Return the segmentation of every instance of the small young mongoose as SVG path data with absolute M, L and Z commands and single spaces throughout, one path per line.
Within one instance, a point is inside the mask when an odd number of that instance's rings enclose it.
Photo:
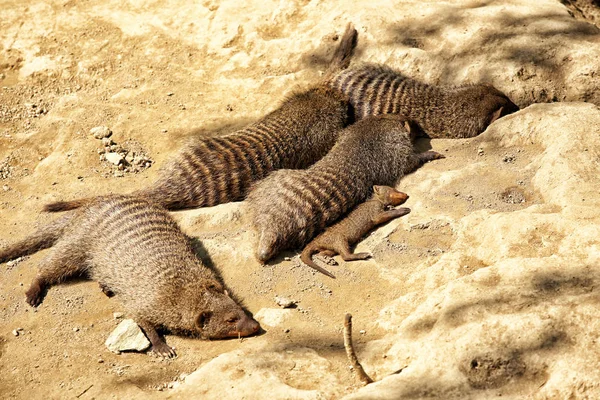
M 389 68 L 379 65 L 367 64 L 360 67 L 341 70 L 327 83 L 346 94 L 354 110 L 354 118 L 358 120 L 370 115 L 391 113 L 403 115 L 418 124 L 422 132 L 432 138 L 465 138 L 477 136 L 497 119 L 520 109 L 504 94 L 492 86 L 483 84 L 456 86 L 434 86 L 419 82 Z
M 325 81 L 348 65 L 357 43 L 357 31 L 349 23 L 344 34 L 321 83 L 305 91 L 292 94 L 277 109 L 258 121 L 239 131 L 225 136 L 199 139 L 186 147 L 161 171 L 161 176 L 153 185 L 133 194 L 153 201 L 170 210 L 212 206 L 227 202 L 244 200 L 252 183 L 263 178 L 272 171 L 283 168 L 296 169 L 306 168 L 324 156 L 334 145 L 339 133 L 346 126 L 350 111 L 346 98 L 341 92 L 326 85 Z M 74 209 L 88 201 L 87 199 L 53 203 L 46 205 L 45 210 L 53 212 Z
M 282 250 L 302 247 L 319 232 L 367 198 L 373 185 L 392 185 L 405 174 L 411 172 L 427 161 L 444 157 L 440 154 L 432 151 L 417 154 L 411 141 L 408 121 L 401 115 L 385 114 L 380 116 L 368 117 L 346 128 L 333 148 L 325 157 L 306 170 L 281 170 L 273 172 L 265 179 L 257 183 L 248 196 L 248 202 L 252 216 L 252 223 L 258 234 L 257 258 L 264 263 Z
M 344 261 L 362 260 L 370 257 L 370 253 L 354 253 L 350 252 L 350 246 L 358 242 L 364 235 L 377 226 L 409 213 L 409 208 L 388 209 L 402 204 L 408 199 L 408 195 L 391 187 L 375 185 L 373 189 L 374 193 L 370 199 L 359 205 L 344 218 L 327 229 L 308 244 L 301 254 L 300 258 L 307 265 L 335 279 L 335 276 L 325 269 L 317 265 L 311 258 L 314 253 L 326 254 L 330 257 L 339 254 Z
M 203 265 L 194 252 L 187 238 L 166 210 L 144 199 L 127 196 L 106 196 L 96 198 L 76 210 L 71 211 L 25 239 L 0 251 L 0 263 L 50 247 L 50 252 L 39 266 L 39 272 L 26 293 L 27 302 L 34 307 L 39 307 L 48 288 L 72 276 L 86 276 L 98 282 L 103 292 L 108 296 L 116 295 L 144 332 L 152 344 L 151 351 L 164 357 L 171 357 L 176 355 L 156 330 L 162 327 L 174 333 L 205 338 L 220 338 L 248 336 L 258 331 L 259 325 L 227 293 L 213 271 Z

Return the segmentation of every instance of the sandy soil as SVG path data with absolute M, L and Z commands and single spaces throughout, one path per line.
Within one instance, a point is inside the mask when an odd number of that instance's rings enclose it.
M 480 56 L 466 53 L 461 61 L 433 44 L 435 39 L 453 41 L 461 27 L 490 22 L 467 15 L 490 6 L 489 16 L 499 7 L 521 7 L 517 1 L 466 2 L 459 21 L 450 33 L 437 26 L 430 32 L 413 30 L 398 38 L 409 16 L 384 34 L 378 24 L 391 18 L 374 4 L 363 9 L 312 2 L 257 3 L 161 1 L 55 1 L 45 2 L 8 0 L 0 9 L 0 246 L 21 238 L 55 216 L 39 213 L 43 204 L 54 200 L 109 193 L 124 193 L 146 186 L 156 178 L 159 168 L 190 136 L 228 133 L 272 110 L 286 92 L 317 81 L 342 29 L 352 15 L 362 37 L 357 59 L 410 66 L 413 75 L 440 83 L 455 83 L 466 77 L 476 80 L 485 76 L 507 92 L 523 107 L 536 101 L 597 99 L 596 63 L 584 72 L 569 66 L 555 72 L 548 92 L 539 89 L 552 67 L 541 61 L 534 68 L 516 58 L 499 60 L 488 47 L 491 71 L 479 73 L 466 64 Z M 411 293 L 414 305 L 394 312 L 400 320 L 408 316 L 427 295 L 437 277 L 425 273 L 462 237 L 453 222 L 484 209 L 507 214 L 538 205 L 549 206 L 532 181 L 536 172 L 529 163 L 544 151 L 537 143 L 502 146 L 477 139 L 461 140 L 419 140 L 419 148 L 440 151 L 448 158 L 430 163 L 397 186 L 412 195 L 406 205 L 414 210 L 410 215 L 376 231 L 358 246 L 358 251 L 372 251 L 373 260 L 329 266 L 338 277 L 334 281 L 300 265 L 295 252 L 286 253 L 269 266 L 260 266 L 252 257 L 254 233 L 249 230 L 243 202 L 174 214 L 186 233 L 200 240 L 198 251 L 207 264 L 219 270 L 228 286 L 242 299 L 250 312 L 276 308 L 275 294 L 293 298 L 299 305 L 273 326 L 263 323 L 265 334 L 243 340 L 205 341 L 169 336 L 167 341 L 178 349 L 177 359 L 165 361 L 134 353 L 112 354 L 103 343 L 118 321 L 112 313 L 124 311 L 116 298 L 107 299 L 93 282 L 74 282 L 51 288 L 42 306 L 34 310 L 24 302 L 24 293 L 44 252 L 0 267 L 0 398 L 162 398 L 171 385 L 220 355 L 237 350 L 249 352 L 276 345 L 279 353 L 301 352 L 308 347 L 329 362 L 324 365 L 332 380 L 316 376 L 309 381 L 293 371 L 280 372 L 281 380 L 302 391 L 330 385 L 313 398 L 339 398 L 360 388 L 347 366 L 341 336 L 344 312 L 353 313 L 357 346 L 385 337 L 392 329 L 378 318 L 393 301 Z M 88 132 L 95 126 L 108 126 L 113 132 L 111 139 L 123 148 L 147 155 L 153 163 L 139 172 L 121 171 L 100 156 L 101 142 Z M 573 21 L 577 28 L 562 44 L 572 52 L 570 62 L 585 63 L 589 54 L 580 49 L 591 43 L 598 52 L 597 28 Z M 394 14 L 410 7 L 416 28 L 437 7 L 445 12 L 454 5 L 430 1 L 420 17 L 411 1 L 395 6 Z M 468 276 L 490 264 L 465 254 L 461 276 Z M 547 1 L 543 7 L 556 8 L 559 21 L 570 18 L 558 1 Z M 449 75 L 434 66 L 444 62 L 458 72 Z M 527 242 L 519 256 L 539 256 Z M 553 241 L 549 231 L 530 238 L 534 240 Z M 437 180 L 441 189 L 435 192 L 421 184 Z M 455 49 L 468 45 L 472 32 L 464 33 L 466 38 Z M 551 61 L 564 57 L 559 47 Z

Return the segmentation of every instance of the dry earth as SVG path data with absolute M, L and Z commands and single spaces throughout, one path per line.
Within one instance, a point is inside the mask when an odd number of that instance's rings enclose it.
M 266 333 L 249 339 L 210 342 L 169 336 L 180 357 L 164 362 L 139 353 L 112 354 L 102 344 L 117 322 L 112 313 L 124 311 L 116 298 L 107 299 L 93 282 L 79 282 L 53 287 L 37 311 L 25 305 L 24 293 L 44 252 L 0 267 L 0 398 L 142 398 L 349 399 L 478 398 L 600 398 L 599 297 L 600 147 L 600 29 L 588 22 L 591 8 L 573 11 L 574 2 L 593 7 L 595 2 L 549 0 L 345 2 L 289 1 L 65 1 L 3 0 L 0 9 L 0 246 L 21 238 L 54 216 L 38 213 L 48 201 L 109 193 L 124 193 L 150 184 L 161 166 L 190 136 L 226 134 L 272 110 L 286 93 L 317 81 L 345 24 L 351 20 L 359 30 L 358 62 L 380 62 L 437 85 L 487 81 L 507 93 L 524 110 L 496 122 L 476 139 L 420 141 L 419 146 L 443 152 L 448 158 L 431 163 L 401 181 L 397 187 L 410 194 L 411 214 L 376 231 L 357 247 L 373 253 L 373 260 L 329 266 L 338 279 L 330 279 L 300 265 L 294 252 L 285 254 L 270 266 L 262 267 L 252 257 L 255 235 L 248 227 L 244 202 L 175 213 L 186 233 L 199 239 L 198 251 L 261 322 Z M 118 170 L 97 153 L 104 146 L 88 132 L 100 124 L 112 128 L 112 140 L 124 150 L 147 156 L 153 161 L 136 172 Z M 361 389 L 347 365 L 341 338 L 343 314 L 353 313 L 358 350 L 366 368 L 379 382 Z M 297 300 L 297 309 L 281 310 L 273 301 L 276 294 Z

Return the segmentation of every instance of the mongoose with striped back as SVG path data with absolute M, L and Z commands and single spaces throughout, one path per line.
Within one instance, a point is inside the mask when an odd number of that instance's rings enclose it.
M 403 116 L 391 114 L 368 117 L 346 128 L 331 151 L 323 158 L 306 170 L 292 170 L 286 169 L 273 172 L 265 179 L 257 183 L 248 196 L 248 202 L 252 217 L 252 223 L 258 234 L 257 258 L 262 262 L 266 262 L 282 250 L 302 247 L 319 232 L 367 198 L 373 185 L 392 185 L 405 174 L 411 172 L 427 161 L 444 157 L 440 154 L 432 151 L 417 154 L 412 143 L 409 124 Z
M 400 114 L 413 121 L 420 127 L 421 133 L 432 138 L 467 138 L 479 135 L 496 119 L 519 110 L 517 106 L 505 95 L 491 85 L 479 84 L 456 86 L 439 86 L 429 85 L 403 75 L 385 66 L 373 64 L 366 64 L 359 67 L 341 70 L 336 75 L 329 79 L 328 84 L 346 94 L 354 111 L 354 118 L 358 120 L 370 115 L 376 115 L 388 113 Z
M 345 95 L 324 83 L 342 69 L 347 67 L 357 43 L 357 31 L 349 23 L 333 55 L 329 67 L 321 82 L 308 90 L 292 94 L 275 110 L 260 120 L 239 131 L 225 136 L 199 139 L 185 147 L 161 172 L 159 179 L 152 185 L 133 194 L 153 201 L 171 210 L 211 206 L 233 201 L 244 200 L 252 183 L 263 178 L 272 171 L 283 168 L 295 169 L 306 168 L 324 156 L 334 145 L 339 133 L 346 125 L 350 113 Z M 56 202 L 45 206 L 45 211 L 53 212 L 74 209 L 86 203 L 87 199 Z
M 375 185 L 373 189 L 374 194 L 366 201 L 360 204 L 344 218 L 327 229 L 308 244 L 302 252 L 300 258 L 307 265 L 330 277 L 335 278 L 329 271 L 316 264 L 312 259 L 312 255 L 316 253 L 332 256 L 339 254 L 344 261 L 363 260 L 370 257 L 370 253 L 354 253 L 350 252 L 350 246 L 358 242 L 364 235 L 377 226 L 410 213 L 410 208 L 392 208 L 403 204 L 408 199 L 408 195 L 391 187 Z
M 64 215 L 23 240 L 0 251 L 0 263 L 52 247 L 48 255 L 41 261 L 39 272 L 26 293 L 27 302 L 35 308 L 40 305 L 48 288 L 73 276 L 86 276 L 98 282 L 103 292 L 109 296 L 116 295 L 152 343 L 151 351 L 164 357 L 175 357 L 175 351 L 168 346 L 157 330 L 165 329 L 173 333 L 204 338 L 220 338 L 248 336 L 258 331 L 260 325 L 245 313 L 241 306 L 230 297 L 213 271 L 203 265 L 194 252 L 189 240 L 164 208 L 144 199 L 128 196 L 103 196 L 91 200 L 85 205 Z

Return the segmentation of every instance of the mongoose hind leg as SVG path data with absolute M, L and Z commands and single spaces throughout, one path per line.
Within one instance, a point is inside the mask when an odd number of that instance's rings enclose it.
M 327 249 L 319 252 L 318 255 L 328 257 L 333 257 L 338 254 L 336 251 Z
M 150 352 L 161 357 L 167 358 L 171 358 L 176 357 L 176 353 L 174 349 L 169 346 L 164 339 L 156 330 L 153 324 L 152 324 L 147 321 L 143 320 L 138 322 L 138 324 L 143 331 L 147 337 L 151 344 Z
M 338 253 L 344 261 L 350 261 L 363 260 L 367 259 L 372 256 L 370 255 L 372 254 L 366 252 L 358 253 L 355 254 L 350 251 L 348 243 L 347 242 L 340 245 L 339 245 L 338 249 Z
M 26 293 L 26 301 L 33 307 L 39 306 L 42 302 L 48 288 L 53 285 L 61 282 L 73 276 L 80 275 L 85 272 L 84 265 L 84 257 L 77 249 L 78 243 L 66 240 L 56 244 L 53 248 L 51 253 L 41 262 L 38 275 L 34 279 Z

